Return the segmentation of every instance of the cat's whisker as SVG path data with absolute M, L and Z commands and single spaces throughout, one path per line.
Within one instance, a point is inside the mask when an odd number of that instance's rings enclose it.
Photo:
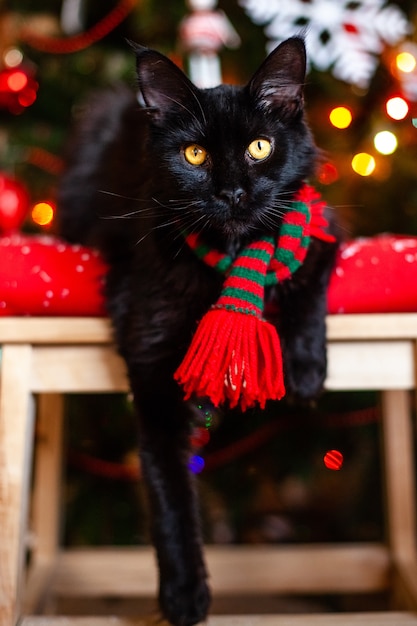
M 198 228 L 198 232 L 201 233 L 203 232 L 205 228 L 210 226 L 210 217 L 205 215 L 201 215 L 201 216 L 188 226 L 185 230 L 191 234 L 195 233 L 197 229 L 197 225 L 201 222 L 201 220 L 205 218 L 205 222 Z M 173 239 L 182 239 L 182 244 L 179 246 L 177 251 L 173 258 L 176 259 L 182 251 L 186 245 L 186 241 L 184 235 L 184 230 L 181 230 Z
M 181 222 L 179 218 L 175 218 L 175 219 L 164 222 L 161 223 L 154 226 L 147 231 L 140 239 L 136 241 L 136 245 L 138 245 L 144 241 L 148 235 L 149 235 L 156 230 L 162 229 L 167 227 L 170 226 L 175 226 L 180 224 Z
M 152 230 L 156 230 L 170 226 L 178 224 L 180 220 L 178 219 L 180 218 L 175 218 L 175 219 L 156 225 L 152 228 Z
M 135 246 L 137 246 L 141 244 L 147 237 L 148 236 L 150 235 L 152 231 L 150 230 L 148 230 L 140 239 L 135 242 Z
M 142 199 L 124 195 L 119 193 L 113 192 L 104 189 L 101 189 L 97 190 L 98 193 L 115 197 L 122 199 L 131 201 L 136 202 L 148 202 L 148 199 Z
M 202 232 L 210 220 L 203 214 L 196 217 L 194 213 L 190 212 L 187 216 L 183 216 L 179 219 L 156 226 L 153 230 L 167 226 L 174 226 L 174 229 L 166 233 L 166 237 L 171 242 L 180 240 L 182 242 L 173 257 L 174 260 L 180 254 L 186 244 L 185 241 L 184 232 L 195 232 L 197 226 L 202 220 L 206 219 L 206 222 L 198 230 Z
M 287 211 L 281 209 L 283 208 L 279 207 L 268 206 L 265 210 L 264 214 L 276 218 L 283 219 Z
M 178 226 L 179 233 L 186 229 L 192 227 L 202 219 L 206 216 L 203 214 L 197 217 L 194 212 L 189 211 L 188 214 L 186 213 L 180 217 L 176 216 L 173 217 L 171 212 L 167 212 L 166 214 L 170 219 L 153 226 L 152 230 L 157 230 L 169 227 L 170 226 Z
M 191 233 L 192 233 L 196 232 L 197 226 L 201 226 L 200 222 L 205 218 L 205 222 L 203 223 L 201 228 L 199 228 L 200 232 L 204 230 L 210 223 L 210 216 L 209 216 L 202 214 L 188 225 L 187 230 Z
M 182 226 L 173 237 L 174 240 L 182 239 L 186 240 L 185 239 L 184 233 L 190 234 L 195 232 L 199 224 L 206 216 L 203 215 L 195 220 L 191 221 L 187 224 L 182 223 L 181 226 Z M 200 228 L 197 229 L 201 232 L 204 229 L 205 225 L 203 224 L 204 225 Z
M 130 212 L 117 215 L 110 215 L 102 216 L 102 219 L 110 220 L 123 219 L 146 219 L 154 214 L 155 208 L 153 207 L 143 207 L 145 208 L 135 210 Z M 180 211 L 185 212 L 194 206 L 198 204 L 197 200 L 196 202 L 191 202 L 186 205 L 180 205 L 176 207 L 170 207 L 159 203 L 159 206 L 164 209 L 166 209 L 165 212 L 158 211 L 158 215 L 164 217 L 164 216 L 168 217 L 172 216 L 172 212 Z
M 171 226 L 179 225 L 181 222 L 179 218 L 175 218 L 175 219 L 158 224 L 149 229 L 140 239 L 136 241 L 136 245 L 138 245 L 145 240 L 148 235 L 157 230 L 165 228 Z
M 268 212 L 272 213 L 272 212 L 276 215 L 283 217 L 289 209 L 290 208 L 281 203 L 278 204 L 270 203 L 265 206 L 265 211 Z
M 194 207 L 203 203 L 199 200 L 169 200 L 169 205 L 164 204 L 163 202 L 153 197 L 152 199 L 157 205 L 166 209 L 170 211 L 175 211 L 186 210 L 191 207 Z
M 267 213 L 258 216 L 259 223 L 267 229 L 270 230 L 276 230 L 277 226 L 277 225 L 274 219 L 270 217 Z
M 152 214 L 153 209 L 149 207 L 145 207 L 147 208 L 140 209 L 126 213 L 118 215 L 110 215 L 102 216 L 101 219 L 110 220 L 120 219 L 147 218 L 149 214 Z M 144 215 L 145 212 L 148 215 Z
M 207 125 L 207 120 L 205 115 L 204 110 L 198 97 L 196 93 L 191 90 L 190 90 L 198 105 L 202 115 L 203 121 L 204 124 Z
M 169 96 L 165 92 L 164 97 L 168 100 L 169 100 L 177 105 L 189 113 L 201 128 L 201 122 L 194 113 L 181 102 Z

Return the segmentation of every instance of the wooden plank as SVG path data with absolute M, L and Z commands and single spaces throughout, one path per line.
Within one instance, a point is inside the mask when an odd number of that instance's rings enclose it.
M 328 347 L 328 372 L 325 386 L 327 390 L 408 389 L 413 389 L 415 384 L 414 345 L 412 341 L 399 340 L 395 341 L 367 341 L 331 342 Z
M 385 547 L 372 544 L 331 546 L 318 544 L 306 546 L 206 546 L 206 558 L 213 594 L 279 593 L 368 592 L 387 589 L 389 579 L 389 556 Z M 62 552 L 58 559 L 56 572 L 52 584 L 52 592 L 66 597 L 77 596 L 81 597 L 111 595 L 126 597 L 143 597 L 156 596 L 157 576 L 153 552 L 149 547 L 135 549 L 75 550 Z
M 208 626 L 356 626 L 417 626 L 417 616 L 411 613 L 393 612 L 379 612 L 377 613 L 325 614 L 291 615 L 251 615 L 239 616 L 235 615 L 219 616 L 210 616 L 204 624 Z M 143 619 L 107 617 L 28 617 L 23 619 L 21 626 L 158 626 L 168 626 L 166 622 L 156 616 Z
M 41 558 L 37 558 L 35 563 L 28 569 L 25 581 L 24 590 L 21 600 L 21 614 L 26 615 L 38 615 L 43 613 L 50 595 L 49 591 L 51 586 L 51 581 L 55 571 L 55 563 L 49 559 L 45 560 Z
M 394 562 L 393 585 L 396 599 L 401 602 L 398 606 L 405 607 L 409 610 L 417 612 L 417 564 L 415 560 L 410 561 L 410 560 L 405 561 L 398 559 Z
M 56 346 L 39 346 L 34 349 L 33 358 L 33 376 L 31 384 L 34 392 L 44 393 L 57 392 L 105 392 L 128 391 L 125 363 L 110 346 Z M 325 385 L 328 390 L 391 389 L 413 389 L 415 384 L 414 345 L 412 341 L 351 342 L 332 342 L 328 348 L 328 374 Z
M 404 339 L 417 337 L 417 313 L 400 313 L 398 314 L 346 314 L 327 316 L 326 320 L 327 324 L 327 335 L 329 340 L 376 339 Z
M 160 617 L 138 618 L 139 619 L 129 618 L 105 617 L 64 617 L 60 616 L 46 617 L 32 617 L 24 617 L 18 626 L 169 626 L 168 622 L 161 620 Z
M 0 624 L 13 624 L 17 608 L 17 598 L 23 569 L 25 524 L 27 515 L 29 471 L 31 460 L 34 415 L 29 385 L 32 350 L 27 344 L 17 346 L 5 346 L 2 351 L 0 374 Z
M 106 318 L 73 317 L 69 318 L 61 317 L 1 317 L 0 322 L 0 343 L 30 343 L 35 344 L 86 343 L 91 344 L 112 342 L 112 335 L 110 321 Z
M 53 572 L 59 544 L 61 503 L 62 457 L 62 451 L 64 400 L 62 394 L 41 394 L 38 399 L 38 412 L 36 424 L 36 444 L 34 470 L 34 479 L 32 495 L 31 529 L 34 540 L 30 566 L 25 584 L 23 612 L 28 614 L 38 613 L 43 605 Z
M 81 317 L 2 317 L 0 321 L 0 343 L 30 343 L 39 344 L 80 343 L 112 343 L 111 325 L 107 318 Z M 412 313 L 404 314 L 375 314 L 337 315 L 327 316 L 327 331 L 329 340 L 376 339 L 382 339 L 386 338 L 399 339 L 417 338 L 417 314 Z
M 62 507 L 60 500 L 62 472 L 62 448 L 64 399 L 62 394 L 41 394 L 38 400 L 38 412 L 36 426 L 36 448 L 34 472 L 34 484 L 32 498 L 31 528 L 36 539 L 32 557 L 35 561 L 40 558 L 46 560 L 50 560 L 57 554 L 59 535 L 59 513 Z
M 415 505 L 416 489 L 414 477 L 414 450 L 409 393 L 399 390 L 386 390 L 381 393 L 383 442 L 384 452 L 383 457 L 385 468 L 386 513 L 390 547 L 394 560 L 399 559 L 405 561 L 416 558 L 416 522 Z
M 34 351 L 32 364 L 33 368 L 31 386 L 34 392 L 45 393 L 59 392 L 63 393 L 70 392 L 80 393 L 85 392 L 120 392 L 128 390 L 125 365 L 123 361 L 111 347 L 103 346 L 54 346 L 48 347 L 38 346 Z

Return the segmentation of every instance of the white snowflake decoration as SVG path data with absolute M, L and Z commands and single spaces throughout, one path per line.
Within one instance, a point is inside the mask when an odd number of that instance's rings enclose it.
M 324 71 L 330 69 L 336 78 L 363 88 L 368 86 L 378 64 L 378 57 L 382 52 L 385 44 L 396 45 L 412 30 L 411 24 L 399 8 L 382 0 L 364 0 L 360 1 L 336 0 L 239 0 L 255 24 L 266 24 L 265 32 L 270 41 L 270 49 L 288 37 L 301 33 L 305 34 L 309 60 L 318 69 Z

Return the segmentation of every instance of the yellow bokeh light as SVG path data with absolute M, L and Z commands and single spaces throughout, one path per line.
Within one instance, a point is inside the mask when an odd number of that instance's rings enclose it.
M 403 98 L 399 97 L 394 97 L 389 99 L 386 103 L 386 109 L 388 114 L 392 119 L 397 120 L 401 120 L 405 118 L 409 111 L 409 107 L 407 103 Z
M 45 226 L 49 225 L 53 221 L 54 215 L 54 208 L 51 203 L 47 202 L 39 202 L 33 206 L 31 214 L 33 222 L 40 226 Z
M 388 155 L 394 153 L 398 146 L 398 141 L 396 135 L 390 131 L 380 131 L 375 135 L 374 140 L 374 144 L 377 151 L 384 155 Z
M 396 56 L 396 60 L 395 60 L 397 68 L 401 71 L 405 73 L 411 73 L 416 67 L 417 62 L 414 56 L 409 52 L 404 51 L 400 53 Z
M 329 117 L 331 124 L 337 128 L 344 129 L 348 127 L 351 123 L 352 119 L 352 113 L 348 108 L 343 106 L 338 106 L 340 107 L 336 107 L 330 112 Z
M 375 160 L 373 156 L 367 153 L 357 153 L 353 158 L 351 164 L 354 171 L 358 174 L 362 176 L 368 176 L 372 174 L 375 169 L 376 165 Z

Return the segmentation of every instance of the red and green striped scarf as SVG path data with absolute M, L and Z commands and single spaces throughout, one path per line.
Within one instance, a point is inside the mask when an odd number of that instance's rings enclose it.
M 276 328 L 263 318 L 265 286 L 276 284 L 290 277 L 302 265 L 307 253 L 311 236 L 330 242 L 334 241 L 334 237 L 326 232 L 327 222 L 323 215 L 325 204 L 318 193 L 311 187 L 304 185 L 294 197 L 291 208 L 285 215 L 277 240 L 270 236 L 263 237 L 244 248 L 234 261 L 227 255 L 206 246 L 199 235 L 191 234 L 186 237 L 186 241 L 200 259 L 226 276 L 220 297 L 201 320 L 183 361 L 175 374 L 175 379 L 183 386 L 187 399 L 193 395 L 207 397 L 217 406 L 227 401 L 232 408 L 238 405 L 244 410 L 258 404 L 263 408 L 267 400 L 280 400 L 285 394 L 281 346 Z

